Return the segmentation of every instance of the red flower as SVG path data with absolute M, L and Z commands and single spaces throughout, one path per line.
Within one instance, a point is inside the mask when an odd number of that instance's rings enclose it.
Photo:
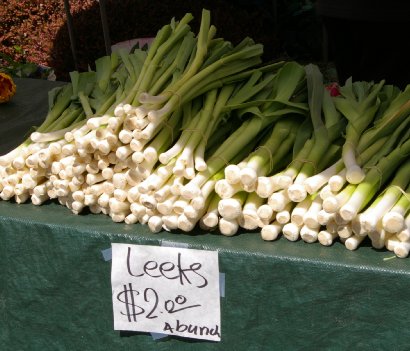
M 330 93 L 331 96 L 334 97 L 341 95 L 340 92 L 338 83 L 334 82 L 327 85 L 326 88 Z

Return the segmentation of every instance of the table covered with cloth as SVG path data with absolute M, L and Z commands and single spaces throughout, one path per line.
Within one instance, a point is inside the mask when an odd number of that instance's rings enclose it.
M 129 225 L 113 222 L 108 216 L 92 214 L 74 215 L 66 208 L 53 201 L 37 206 L 0 200 L 0 340 L 1 350 L 245 350 L 410 350 L 409 322 L 410 302 L 410 259 L 399 259 L 386 250 L 376 250 L 365 244 L 355 251 L 349 251 L 339 241 L 327 248 L 318 243 L 290 242 L 283 238 L 273 242 L 264 242 L 258 232 L 242 232 L 232 237 L 225 237 L 215 232 L 208 233 L 198 229 L 190 233 L 151 233 L 147 227 L 139 224 Z M 111 243 L 126 243 L 142 245 L 161 245 L 165 242 L 190 248 L 219 251 L 219 270 L 225 274 L 225 296 L 221 298 L 221 342 L 216 342 L 175 337 L 168 337 L 156 340 L 148 333 L 114 331 L 111 283 L 111 261 L 104 260 L 102 251 L 110 248 Z M 47 112 L 47 94 L 50 89 L 65 83 L 28 79 L 16 79 L 17 93 L 11 102 L 0 106 L 0 153 L 4 154 L 19 144 L 28 134 L 30 127 L 39 124 Z

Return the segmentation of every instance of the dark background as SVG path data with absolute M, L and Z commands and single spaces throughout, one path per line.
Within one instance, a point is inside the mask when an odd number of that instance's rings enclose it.
M 313 62 L 319 65 L 329 80 L 343 83 L 350 75 L 355 80 L 378 81 L 385 78 L 387 83 L 394 84 L 403 88 L 410 82 L 409 55 L 407 46 L 410 23 L 410 2 L 406 0 L 392 0 L 388 2 L 381 0 L 106 0 L 109 31 L 112 44 L 131 39 L 154 36 L 162 26 L 169 23 L 172 17 L 178 19 L 188 12 L 192 12 L 196 19 L 191 23 L 193 30 L 197 32 L 202 8 L 211 9 L 212 23 L 218 28 L 218 35 L 235 43 L 247 36 L 264 45 L 264 61 L 287 59 L 305 63 Z M 106 54 L 101 21 L 99 2 L 95 0 L 69 0 L 73 21 L 77 59 L 77 67 L 74 63 L 67 26 L 64 0 L 0 0 L 0 53 L 6 54 L 19 62 L 31 62 L 53 68 L 58 80 L 68 80 L 68 73 L 74 69 L 85 70 L 98 58 Z
M 172 17 L 179 19 L 189 11 L 196 17 L 191 23 L 192 29 L 196 32 L 198 28 L 202 7 L 211 10 L 211 21 L 217 28 L 219 36 L 236 43 L 247 36 L 264 45 L 264 60 L 291 59 L 309 61 L 317 61 L 321 59 L 321 26 L 316 15 L 312 2 L 301 0 L 256 0 L 252 1 L 238 0 L 123 0 L 107 0 L 107 14 L 111 44 L 131 39 L 143 37 L 153 37 L 162 26 L 169 23 Z M 0 51 L 12 56 L 15 60 L 32 62 L 50 67 L 56 71 L 57 79 L 64 80 L 68 78 L 67 73 L 75 69 L 67 26 L 63 0 L 0 0 Z M 79 70 L 86 70 L 95 59 L 104 55 L 105 51 L 99 4 L 96 0 L 69 0 L 73 18 L 78 66 Z

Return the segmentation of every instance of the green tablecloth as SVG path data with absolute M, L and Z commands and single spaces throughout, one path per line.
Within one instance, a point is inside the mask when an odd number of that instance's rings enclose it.
M 55 203 L 38 206 L 0 201 L 0 342 L 0 350 L 242 350 L 410 350 L 410 338 L 408 331 L 410 304 L 410 260 L 396 258 L 389 252 L 375 250 L 366 244 L 354 252 L 347 251 L 340 242 L 330 247 L 300 242 L 292 243 L 282 238 L 275 242 L 263 242 L 257 233 L 244 233 L 230 238 L 215 234 L 198 231 L 191 234 L 163 233 L 153 234 L 144 226 L 113 223 L 109 217 L 91 214 L 75 216 L 67 209 Z M 109 248 L 112 242 L 157 245 L 164 241 L 187 244 L 190 248 L 215 250 L 219 252 L 220 271 L 226 274 L 225 297 L 221 299 L 221 342 L 198 341 L 173 337 L 154 341 L 150 334 L 113 331 L 110 275 L 111 263 L 103 260 L 101 250 Z M 18 93 L 10 105 L 0 106 L 0 144 L 3 153 L 16 143 L 16 133 L 22 134 L 45 110 L 47 91 L 54 83 L 32 80 L 18 80 Z

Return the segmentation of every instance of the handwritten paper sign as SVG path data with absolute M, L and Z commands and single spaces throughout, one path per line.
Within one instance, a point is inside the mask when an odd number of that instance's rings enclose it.
M 112 244 L 112 266 L 111 277 L 114 319 L 114 329 L 167 334 L 206 340 L 220 341 L 221 336 L 220 317 L 219 274 L 218 253 L 214 251 L 197 250 L 181 248 L 123 244 Z

